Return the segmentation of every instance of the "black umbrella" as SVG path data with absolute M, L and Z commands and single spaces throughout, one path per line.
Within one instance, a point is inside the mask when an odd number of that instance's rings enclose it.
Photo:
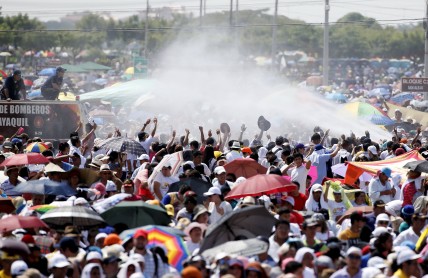
M 78 205 L 76 206 L 65 206 L 52 209 L 42 215 L 40 219 L 42 220 L 50 226 L 56 227 L 61 226 L 71 225 L 79 227 L 91 227 L 101 225 L 105 223 L 102 217 L 95 211 L 93 209 Z
M 137 155 L 138 156 L 147 152 L 145 150 L 140 143 L 132 139 L 124 137 L 113 137 L 108 139 L 107 139 L 99 144 L 98 147 L 106 149 L 108 149 L 119 152 L 125 152 L 131 154 Z
M 424 160 L 417 160 L 419 161 L 414 161 L 406 163 L 403 167 L 414 171 L 420 172 L 423 172 L 428 173 L 428 161 Z
M 194 191 L 197 195 L 197 203 L 202 204 L 205 198 L 204 199 L 203 193 L 207 192 L 211 186 L 213 185 L 209 183 L 197 178 L 190 178 L 182 181 L 176 182 L 170 185 L 168 192 L 178 192 L 179 188 L 184 184 L 186 184 L 190 186 L 192 191 Z
M 200 253 L 206 250 L 224 243 L 226 242 L 235 240 L 237 237 L 254 238 L 258 236 L 262 236 L 269 237 L 272 231 L 272 228 L 277 220 L 266 210 L 264 206 L 260 206 L 251 206 L 233 211 L 222 217 L 217 223 L 213 223 L 208 227 L 206 235 L 202 242 L 200 249 Z
M 1 240 L 0 241 L 0 250 L 6 252 L 10 255 L 15 255 L 15 254 L 23 256 L 30 254 L 30 250 L 26 244 L 20 241 L 12 239 L 3 239 Z

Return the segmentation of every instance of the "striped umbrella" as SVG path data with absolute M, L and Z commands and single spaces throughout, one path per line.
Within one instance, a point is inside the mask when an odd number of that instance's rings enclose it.
M 79 205 L 77 206 L 67 206 L 55 208 L 50 210 L 42 215 L 40 218 L 42 220 L 50 226 L 59 226 L 72 225 L 78 227 L 91 227 L 104 224 L 104 221 L 98 213 L 91 209 Z
M 31 152 L 32 153 L 40 153 L 44 152 L 44 151 L 49 149 L 49 148 L 46 144 L 39 142 L 35 142 L 28 145 L 26 149 L 27 153 Z
M 138 156 L 145 153 L 145 150 L 140 143 L 132 139 L 131 139 L 124 137 L 114 137 L 107 139 L 98 145 L 98 147 L 106 149 L 109 149 L 113 151 L 121 152 L 125 152 L 129 154 L 134 154 Z

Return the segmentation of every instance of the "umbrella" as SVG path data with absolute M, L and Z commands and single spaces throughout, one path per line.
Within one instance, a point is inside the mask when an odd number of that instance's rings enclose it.
M 13 204 L 11 199 L 3 197 L 0 197 L 0 212 L 3 213 L 9 214 L 17 209 L 15 207 Z
M 42 70 L 38 73 L 38 76 L 54 76 L 56 73 L 56 68 L 46 68 Z
M 3 239 L 1 240 L 0 241 L 0 250 L 7 252 L 10 255 L 15 255 L 15 254 L 23 256 L 30 254 L 30 250 L 26 244 L 18 240 L 14 239 Z
M 8 77 L 7 73 L 2 70 L 0 70 L 0 77 L 2 77 L 4 79 Z
M 416 108 L 420 108 L 420 109 L 428 107 L 428 100 L 421 101 L 417 100 L 413 100 L 409 103 Z
M 41 215 L 51 210 L 52 209 L 56 208 L 58 206 L 54 206 L 49 204 L 44 204 L 46 205 L 41 205 L 33 206 L 29 208 L 28 209 L 28 210 L 35 211 Z
M 376 125 L 380 125 L 385 126 L 392 125 L 396 122 L 395 121 L 386 116 L 377 114 L 373 114 L 368 116 L 362 117 L 367 120 L 368 120 L 374 124 Z
M 173 266 L 179 271 L 182 271 L 183 263 L 189 255 L 186 246 L 182 237 L 178 236 L 174 233 L 172 233 L 168 230 L 161 227 L 154 226 L 148 229 L 144 229 L 147 233 L 147 241 L 148 239 L 147 247 L 150 248 L 158 246 L 166 248 L 166 253 L 168 257 L 168 262 Z
M 146 203 L 142 201 L 123 201 L 118 204 L 102 213 L 101 215 L 104 220 L 110 225 L 114 225 L 120 223 L 126 224 L 129 228 L 133 228 L 151 224 L 156 225 L 162 225 L 167 226 L 171 221 L 165 210 L 159 206 L 155 205 L 151 205 Z
M 34 153 L 40 153 L 44 152 L 44 151 L 49 149 L 49 148 L 46 144 L 39 142 L 35 142 L 28 145 L 26 149 L 27 153 L 31 152 Z
M 150 184 L 155 180 L 157 176 L 161 171 L 161 170 L 164 166 L 168 164 L 171 168 L 171 175 L 173 176 L 177 174 L 181 166 L 184 161 L 183 156 L 183 151 L 179 151 L 171 154 L 165 155 L 161 161 L 154 169 L 148 180 L 148 184 Z
M 258 163 L 254 160 L 252 159 L 236 159 L 231 162 L 226 164 L 224 167 L 227 172 L 227 173 L 231 173 L 235 174 L 236 177 L 242 177 L 249 178 L 254 176 L 258 174 L 266 174 L 268 169 Z
M 113 207 L 124 200 L 126 198 L 132 196 L 129 194 L 123 193 L 119 193 L 117 194 L 116 194 L 107 198 L 100 200 L 93 204 L 92 208 L 97 212 L 100 213 L 100 214 Z
M 137 230 L 142 229 L 147 231 L 148 230 L 155 228 L 161 229 L 166 231 L 177 236 L 182 237 L 186 237 L 186 234 L 182 231 L 176 228 L 166 226 L 152 225 L 147 225 L 141 227 L 130 229 L 124 231 L 119 235 L 122 240 L 124 240 L 127 238 L 132 237 Z
M 376 114 L 383 115 L 383 113 L 371 104 L 362 102 L 353 102 L 344 105 L 345 110 L 346 110 L 355 116 L 369 116 L 373 114 Z
M 61 173 L 61 179 L 68 180 L 69 177 L 72 172 L 77 171 L 79 175 L 79 181 L 84 184 L 87 185 L 91 185 L 96 181 L 99 179 L 98 173 L 99 172 L 94 170 L 86 168 L 81 168 L 71 167 L 67 172 Z
M 364 214 L 368 214 L 373 212 L 373 207 L 371 206 L 363 206 L 359 207 L 350 207 L 340 218 L 337 222 L 339 224 L 341 224 L 342 223 L 344 219 L 349 218 L 349 217 L 352 213 L 356 211 L 360 211 Z
M 428 173 L 428 161 L 424 160 L 420 160 L 418 161 L 414 161 L 406 163 L 403 167 L 414 171 Z
M 7 166 L 5 167 L 12 166 L 16 166 L 32 164 L 45 164 L 50 163 L 48 159 L 42 155 L 38 153 L 26 153 L 24 154 L 17 154 L 10 157 L 5 160 L 0 166 Z
M 83 206 L 77 205 L 79 206 L 67 206 L 55 208 L 50 210 L 42 215 L 40 218 L 42 220 L 49 225 L 56 226 L 62 226 L 71 225 L 79 227 L 91 227 L 104 224 L 105 223 L 101 216 L 98 213 L 91 209 Z
M 233 241 L 230 241 L 212 248 L 205 250 L 202 254 L 203 257 L 209 261 L 214 260 L 217 254 L 222 253 L 226 253 L 230 255 L 239 256 L 250 257 L 267 251 L 269 247 L 269 244 L 257 238 L 250 239 Z
M 247 238 L 254 238 L 258 236 L 262 236 L 269 237 L 272 231 L 272 228 L 277 220 L 266 210 L 264 206 L 255 205 L 239 209 L 231 212 L 223 216 L 217 223 L 213 223 L 208 227 L 205 238 L 203 240 L 200 248 L 200 252 L 227 242 L 234 240 L 239 236 L 243 236 Z
M 86 70 L 109 70 L 112 68 L 107 66 L 106 66 L 92 62 L 87 62 L 80 64 L 77 66 Z
M 145 150 L 140 143 L 132 139 L 131 139 L 124 137 L 113 137 L 101 142 L 98 146 L 98 147 L 106 149 L 110 149 L 114 151 L 121 152 L 125 152 L 130 154 L 134 154 L 138 156 L 142 154 L 146 153 Z
M 226 199 L 236 199 L 241 198 L 247 196 L 258 196 L 267 195 L 275 193 L 286 192 L 290 192 L 297 189 L 297 186 L 291 182 L 290 178 L 273 174 L 269 175 L 263 175 L 254 176 L 233 187 L 231 191 L 227 194 Z
M 332 94 L 328 94 L 327 93 L 326 98 L 330 100 L 342 102 L 346 102 L 348 100 L 346 96 L 341 93 L 330 93 Z
M 176 182 L 170 185 L 168 192 L 178 192 L 178 191 L 181 186 L 181 185 L 186 184 L 190 186 L 192 191 L 194 191 L 197 195 L 197 200 L 199 204 L 202 204 L 205 198 L 204 198 L 203 194 L 208 191 L 211 186 L 212 188 L 212 184 L 197 178 L 190 178 L 185 180 Z
M 398 105 L 402 105 L 407 101 L 412 100 L 414 99 L 414 95 L 412 93 L 404 92 L 402 93 L 400 93 L 392 97 L 391 97 L 390 101 Z
M 12 231 L 16 229 L 42 228 L 49 229 L 49 227 L 41 220 L 37 217 L 33 216 L 25 216 L 14 215 L 7 217 L 3 218 L 1 222 L 0 223 L 0 231 L 3 232 Z
M 391 93 L 387 88 L 383 87 L 378 87 L 368 92 L 367 96 L 370 97 L 374 96 L 375 97 L 381 96 L 382 97 L 386 98 L 386 99 L 390 97 Z
M 8 57 L 11 56 L 11 53 L 7 52 L 0 52 L 0 56 L 4 57 Z
M 57 182 L 47 179 L 41 179 L 37 180 L 31 180 L 17 185 L 14 190 L 19 193 L 28 193 L 44 195 L 56 195 L 72 196 L 76 194 L 76 191 L 66 183 L 62 182 L 61 183 Z

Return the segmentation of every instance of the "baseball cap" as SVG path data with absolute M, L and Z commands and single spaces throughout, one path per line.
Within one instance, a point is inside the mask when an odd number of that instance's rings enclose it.
M 64 68 L 60 66 L 56 68 L 56 72 L 64 72 L 68 70 Z
M 146 231 L 142 229 L 140 229 L 136 231 L 133 236 L 134 239 L 141 237 L 147 238 L 148 235 Z
M 407 248 L 404 249 L 400 251 L 399 252 L 397 256 L 397 265 L 401 265 L 403 263 L 407 261 L 415 260 L 421 258 L 421 255 L 416 254 L 415 252 Z
M 307 227 L 312 227 L 317 226 L 319 225 L 317 221 L 313 219 L 310 218 L 305 220 L 303 225 Z
M 406 205 L 401 209 L 401 213 L 405 216 L 412 216 L 414 213 L 414 207 L 411 205 Z
M 116 244 L 121 244 L 122 242 L 121 238 L 116 234 L 114 233 L 112 233 L 106 236 L 104 240 L 104 246 L 110 246 Z
M 376 155 L 378 154 L 377 151 L 376 147 L 372 145 L 368 147 L 367 150 L 373 154 Z
M 300 143 L 296 145 L 295 148 L 296 149 L 304 149 L 305 148 L 304 144 Z
M 100 233 L 98 233 L 95 238 L 95 241 L 98 241 L 99 239 L 103 239 L 107 237 L 107 234 L 102 232 Z
M 13 73 L 13 75 L 21 75 L 22 74 L 21 70 L 15 70 Z
M 387 265 L 384 259 L 380 257 L 376 256 L 371 258 L 370 258 L 367 263 L 368 267 L 374 267 L 379 269 L 380 268 L 386 268 L 387 266 Z
M 62 249 L 71 249 L 69 250 L 73 253 L 77 253 L 79 249 L 77 248 L 79 248 L 77 244 L 75 239 L 70 237 L 64 237 L 60 240 L 59 244 L 59 248 Z
M 86 257 L 86 262 L 88 262 L 92 260 L 98 260 L 102 261 L 103 259 L 101 253 L 96 251 L 92 251 L 88 253 Z
M 249 147 L 245 147 L 240 150 L 244 153 L 247 153 L 252 154 L 251 148 Z
M 222 166 L 218 166 L 214 169 L 214 173 L 217 175 L 222 173 L 226 173 L 226 171 L 224 167 Z
M 385 213 L 383 213 L 379 214 L 376 218 L 376 224 L 379 221 L 386 221 L 390 222 L 389 216 Z
M 16 260 L 18 261 L 14 261 L 11 266 L 11 275 L 14 276 L 22 275 L 28 268 L 28 266 L 25 262 L 21 260 Z
M 206 192 L 203 194 L 205 197 L 215 195 L 222 195 L 221 192 L 221 190 L 217 187 L 212 187 L 207 191 L 209 192 Z
M 381 169 L 381 173 L 385 174 L 389 179 L 391 176 L 392 170 L 390 168 L 386 167 L 385 167 Z
M 63 268 L 69 266 L 70 266 L 70 262 L 67 259 L 63 254 L 57 253 L 59 254 L 54 255 L 49 261 L 48 266 L 49 269 L 56 268 Z
M 346 255 L 348 256 L 352 254 L 356 254 L 357 255 L 362 256 L 362 250 L 360 248 L 353 246 L 351 247 L 347 250 Z
M 282 200 L 289 203 L 293 206 L 294 208 L 295 202 L 295 201 L 293 197 L 289 196 L 288 196 L 284 199 Z
M 372 235 L 374 238 L 378 238 L 381 234 L 385 233 L 389 233 L 388 229 L 384 227 L 376 227 L 372 233 Z
M 149 155 L 145 154 L 140 155 L 137 159 L 140 160 L 149 160 L 150 159 Z

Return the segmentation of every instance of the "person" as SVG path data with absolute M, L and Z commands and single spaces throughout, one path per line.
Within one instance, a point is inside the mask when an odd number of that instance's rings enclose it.
M 144 256 L 145 264 L 144 270 L 143 272 L 146 278 L 147 277 L 161 277 L 167 272 L 160 258 L 157 254 L 153 254 L 151 251 L 146 249 L 146 246 L 148 242 L 148 235 L 146 231 L 142 229 L 138 229 L 133 236 L 134 248 L 130 251 L 131 255 L 135 253 L 140 254 Z
M 343 268 L 337 271 L 331 276 L 329 277 L 334 278 L 346 278 L 350 277 L 357 278 L 361 278 L 362 276 L 362 271 L 360 266 L 361 262 L 362 253 L 361 249 L 353 246 L 347 250 L 346 255 L 346 266 Z
M 224 215 L 232 211 L 232 207 L 229 202 L 224 201 L 223 196 L 220 189 L 217 187 L 212 186 L 207 193 L 206 191 L 203 195 L 208 198 L 209 203 L 208 208 L 208 212 L 210 213 L 209 220 L 210 218 L 210 223 L 215 223 Z
M 22 97 L 25 101 L 26 97 L 26 92 L 24 83 L 22 78 L 21 77 L 21 71 L 16 69 L 13 73 L 13 75 L 6 78 L 4 85 L 1 91 L 1 99 L 9 101 L 14 100 L 19 100 L 21 99 L 20 92 L 22 95 Z
M 172 170 L 171 164 L 167 163 L 162 167 L 161 171 L 156 177 L 153 182 L 152 187 L 153 194 L 157 200 L 161 201 L 163 198 L 167 193 L 170 185 L 174 183 L 179 181 L 179 179 L 171 174 L 171 168 Z
M 326 188 L 324 194 L 324 201 L 327 203 L 330 215 L 331 220 L 338 221 L 341 216 L 346 212 L 347 208 L 344 203 L 343 201 L 342 194 L 342 189 L 336 187 L 333 191 L 334 201 L 328 199 L 328 193 L 331 183 L 332 182 L 328 181 L 326 183 Z
M 303 247 L 299 249 L 298 249 L 295 256 L 295 261 L 302 264 L 304 268 L 303 273 L 303 278 L 310 278 L 315 276 L 313 268 L 314 267 L 313 263 L 315 259 L 315 253 L 313 249 L 307 247 Z
M 327 177 L 327 163 L 330 159 L 335 157 L 341 148 L 341 144 L 339 143 L 336 147 L 336 148 L 333 152 L 329 154 L 328 152 L 326 155 L 324 147 L 320 144 L 316 145 L 314 149 L 314 152 L 307 158 L 311 161 L 312 165 L 316 166 L 317 168 L 317 178 L 314 183 L 321 183 L 324 178 Z
M 308 198 L 305 194 L 300 192 L 299 189 L 300 186 L 299 185 L 297 181 L 294 181 L 291 183 L 296 184 L 296 189 L 290 192 L 290 196 L 294 199 L 294 206 L 293 208 L 298 211 L 302 211 L 306 210 L 305 205 L 306 202 Z
M 57 67 L 54 75 L 48 78 L 45 82 L 41 87 L 41 92 L 43 97 L 47 100 L 55 100 L 58 98 L 61 88 L 63 84 L 63 80 L 66 69 L 62 67 Z
M 233 141 L 233 143 L 231 147 L 230 148 L 230 153 L 229 151 L 226 155 L 226 159 L 228 163 L 232 162 L 234 160 L 239 158 L 243 158 L 243 156 L 241 152 L 241 146 L 239 141 Z
M 293 181 L 297 181 L 299 184 L 298 190 L 301 194 L 305 194 L 306 192 L 306 181 L 308 172 L 310 169 L 311 165 L 311 161 L 309 160 L 305 162 L 302 154 L 300 153 L 295 153 L 293 156 L 293 163 L 290 164 L 283 169 L 281 169 L 281 171 L 283 175 L 287 175 L 287 172 L 291 167 L 296 166 L 291 170 L 291 174 L 290 176 Z
M 423 195 L 424 188 L 422 185 L 422 179 L 420 178 L 422 173 L 417 171 L 411 170 L 409 170 L 407 174 L 407 181 L 402 185 L 401 192 L 400 196 L 403 201 L 402 206 L 403 207 L 407 205 L 412 205 L 414 200 L 418 197 L 422 195 Z
M 150 155 L 150 147 L 153 141 L 154 141 L 154 137 L 156 133 L 157 127 L 157 118 L 154 118 L 153 120 L 154 126 L 152 131 L 150 135 L 149 134 L 145 132 L 145 128 L 150 124 L 151 120 L 152 119 L 147 119 L 143 126 L 143 127 L 139 133 L 137 134 L 139 142 L 144 149 L 146 153 L 146 154 Z
M 418 214 L 413 214 L 412 219 L 412 223 L 411 227 L 404 231 L 399 234 L 394 241 L 394 246 L 398 246 L 405 241 L 409 241 L 414 243 L 415 245 L 421 235 L 422 230 L 425 226 L 427 216 L 420 213 Z
M 20 168 L 16 166 L 8 166 L 10 167 L 6 167 L 5 171 L 4 171 L 8 178 L 2 183 L 1 182 L 0 188 L 3 193 L 10 197 L 20 196 L 22 194 L 15 191 L 15 187 L 20 183 L 19 178 L 18 180 Z
M 398 252 L 397 259 L 398 270 L 393 274 L 392 278 L 416 277 L 422 277 L 421 272 L 418 263 L 418 259 L 422 257 L 421 256 L 413 251 L 409 249 L 406 248 Z
M 366 202 L 366 195 L 363 191 L 359 190 L 354 192 L 354 201 L 352 201 L 352 206 L 355 207 L 363 207 L 369 205 Z
M 133 194 L 135 193 L 134 184 L 132 180 L 128 179 L 124 181 L 122 187 L 122 192 L 125 193 L 132 195 L 130 196 L 125 198 L 124 201 L 137 201 L 141 200 L 141 197 L 137 195 Z
M 350 218 L 351 222 L 351 227 L 348 228 L 341 232 L 338 236 L 339 239 L 343 241 L 347 241 L 349 246 L 354 245 L 359 243 L 360 236 L 361 230 L 365 224 L 366 223 L 366 219 L 363 215 L 362 211 L 355 211 L 351 214 Z
M 378 200 L 376 200 L 373 204 L 373 212 L 366 215 L 367 223 L 367 225 L 370 229 L 372 232 L 375 228 L 376 220 L 378 215 L 386 213 L 385 212 L 385 207 L 386 205 L 384 201 L 380 199 Z
M 302 241 L 305 247 L 308 247 L 312 249 L 316 252 L 323 252 L 327 251 L 327 248 L 325 244 L 318 239 L 316 238 L 317 230 L 319 230 L 320 226 L 320 224 L 316 221 L 310 218 L 306 219 L 303 223 L 302 228 L 304 234 L 302 237 Z
M 82 271 L 81 278 L 101 278 L 105 277 L 103 273 L 101 265 L 97 263 L 88 263 L 90 264 L 86 264 Z
M 199 222 L 193 222 L 187 226 L 184 231 L 187 237 L 187 239 L 185 242 L 187 249 L 189 252 L 189 254 L 191 254 L 197 249 L 199 249 L 203 236 L 202 236 L 206 228 L 206 225 L 198 223 Z
M 271 256 L 274 261 L 278 263 L 279 262 L 279 258 L 278 251 L 281 246 L 285 243 L 286 243 L 289 237 L 290 227 L 290 222 L 285 220 L 281 220 L 275 223 L 275 231 L 273 235 L 269 237 L 269 246 L 268 255 Z
M 384 167 L 378 172 L 377 177 L 372 178 L 370 182 L 368 187 L 369 193 L 369 197 L 372 203 L 379 199 L 383 200 L 386 203 L 392 201 L 395 194 L 395 188 L 392 187 L 388 180 L 391 176 L 392 171 L 389 167 Z
M 305 207 L 308 212 L 318 212 L 322 209 L 328 209 L 328 205 L 322 197 L 322 193 L 323 189 L 321 184 L 315 184 L 311 187 L 309 197 L 306 201 L 305 203 Z
M 63 254 L 61 254 L 57 253 L 53 257 L 49 259 L 49 263 L 48 266 L 51 273 L 50 278 L 62 278 L 66 277 L 67 269 L 71 264 Z

